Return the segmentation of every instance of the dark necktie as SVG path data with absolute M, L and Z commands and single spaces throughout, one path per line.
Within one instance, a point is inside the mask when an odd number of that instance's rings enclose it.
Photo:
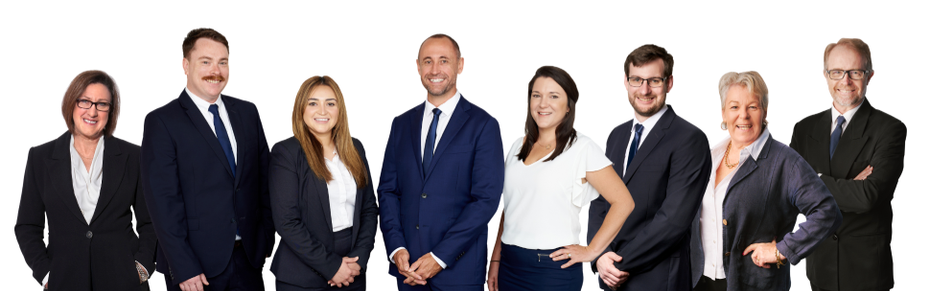
M 432 159 L 433 155 L 434 146 L 436 138 L 437 128 L 440 114 L 442 113 L 440 109 L 434 107 L 433 112 L 433 118 L 428 131 L 426 141 L 424 148 L 423 158 L 422 162 L 423 162 L 424 175 L 426 175 L 428 169 Z
M 638 149 L 641 138 L 642 131 L 644 126 L 638 123 L 634 126 L 635 133 L 632 142 L 630 146 L 628 158 L 626 167 L 625 172 L 629 167 Z
M 229 138 L 226 130 L 224 124 L 221 119 L 218 112 L 218 106 L 215 104 L 211 104 L 208 109 L 213 115 L 214 122 L 214 126 L 217 138 L 225 154 L 231 169 L 233 176 L 235 176 L 236 170 L 236 164 L 235 159 Z
M 841 115 L 836 118 L 836 127 L 831 135 L 830 142 L 830 157 L 832 161 L 833 155 L 838 144 L 843 131 L 842 127 L 845 122 L 845 117 Z

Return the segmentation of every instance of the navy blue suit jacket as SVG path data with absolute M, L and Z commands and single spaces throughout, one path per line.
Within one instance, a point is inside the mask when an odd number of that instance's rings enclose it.
M 278 143 L 273 147 L 269 171 L 271 200 L 276 230 L 281 236 L 282 242 L 275 254 L 271 267 L 278 281 L 307 288 L 329 288 L 328 282 L 337 272 L 342 263 L 342 257 L 334 253 L 335 243 L 327 182 L 317 177 L 309 165 L 305 154 L 297 139 L 292 137 Z M 373 249 L 377 224 L 378 208 L 375 199 L 370 172 L 364 148 L 357 139 L 352 140 L 368 172 L 368 182 L 365 187 L 356 189 L 352 233 L 352 245 L 346 257 L 359 257 L 358 263 L 363 277 L 370 254 Z M 362 283 L 357 276 L 353 285 Z
M 828 189 L 804 159 L 792 149 L 769 136 L 756 160 L 751 156 L 744 161 L 727 186 L 726 194 L 723 204 L 723 239 L 724 263 L 728 290 L 788 290 L 790 286 L 790 265 L 765 269 L 754 264 L 751 255 L 742 256 L 742 252 L 751 244 L 777 242 L 777 248 L 790 264 L 796 264 L 813 252 L 816 246 L 839 227 L 842 219 L 839 209 Z M 694 283 L 703 271 L 704 259 L 702 249 L 693 249 Z M 800 224 L 798 230 L 792 233 L 799 213 L 805 215 L 806 221 Z M 698 232 L 692 239 L 694 246 L 702 246 Z
M 614 265 L 619 269 L 630 273 L 629 279 L 617 290 L 691 290 L 689 247 L 690 225 L 698 210 L 710 175 L 711 163 L 709 144 L 703 132 L 675 114 L 670 105 L 667 110 L 643 141 L 625 173 L 622 169 L 633 124 L 632 120 L 615 128 L 607 139 L 606 154 L 611 160 L 617 173 L 623 173 L 622 178 L 633 198 L 636 206 L 606 251 L 613 251 L 624 259 Z M 592 240 L 607 214 L 610 205 L 602 196 L 592 201 L 589 212 L 588 243 Z M 607 286 L 599 279 L 602 289 Z
M 471 104 L 463 97 L 457 105 L 452 116 L 435 149 L 431 164 L 427 170 L 422 167 L 421 130 L 425 105 L 421 104 L 395 118 L 385 153 L 378 191 L 381 217 L 381 227 L 388 255 L 399 247 L 406 247 L 413 261 L 430 251 L 446 264 L 447 268 L 428 281 L 432 284 L 457 285 L 480 285 L 484 283 L 487 254 L 487 226 L 498 207 L 503 186 L 504 170 L 503 150 L 498 122 L 485 111 Z M 395 276 L 401 277 L 392 263 L 389 272 Z
M 142 179 L 144 192 L 158 238 L 157 269 L 177 283 L 203 273 L 209 278 L 220 274 L 230 262 L 237 230 L 242 238 L 242 244 L 253 267 L 262 268 L 266 255 L 270 255 L 274 244 L 274 232 L 267 186 L 268 148 L 257 109 L 252 103 L 227 96 L 222 96 L 237 143 L 237 164 L 234 176 L 215 134 L 188 94 L 183 90 L 180 97 L 149 113 L 145 118 L 142 148 Z

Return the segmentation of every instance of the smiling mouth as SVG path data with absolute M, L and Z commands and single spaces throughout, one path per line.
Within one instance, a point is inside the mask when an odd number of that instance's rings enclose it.
M 331 119 L 327 118 L 314 118 L 315 121 L 322 122 L 327 122 Z
M 737 130 L 738 129 L 745 130 L 752 128 L 752 125 L 736 125 Z
M 94 125 L 98 122 L 97 121 L 85 119 L 83 119 L 84 122 L 89 124 Z
M 207 82 L 213 84 L 217 84 L 226 80 L 225 79 L 223 76 L 209 76 L 207 77 L 203 77 L 202 79 Z

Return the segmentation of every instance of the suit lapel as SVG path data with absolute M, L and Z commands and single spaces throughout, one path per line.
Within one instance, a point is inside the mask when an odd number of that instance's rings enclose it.
M 734 175 L 730 183 L 727 188 L 727 197 L 730 190 L 758 168 L 758 162 L 750 155 L 743 163 L 743 164 Z M 761 160 L 766 158 L 771 146 L 773 138 L 770 134 L 767 140 L 766 140 L 762 150 L 760 152 L 758 159 Z M 726 201 L 723 203 L 726 205 Z
M 621 169 L 623 167 L 623 163 L 626 159 L 626 147 L 630 142 L 630 133 L 632 129 L 633 121 L 632 121 L 621 124 L 617 130 L 619 134 L 615 143 L 610 146 L 607 150 L 612 152 L 608 154 L 608 157 L 620 157 L 620 160 L 611 160 L 615 164 L 620 165 Z M 629 171 L 623 171 L 618 173 L 622 173 L 622 178 L 625 184 L 628 184 L 631 176 Z
M 416 162 L 417 168 L 419 171 L 419 177 L 424 177 L 424 170 L 422 164 L 422 158 L 423 150 L 421 142 L 423 116 L 425 108 L 425 103 L 423 103 L 413 109 L 413 114 L 411 114 L 409 122 L 411 129 L 411 142 L 414 146 L 410 148 L 415 150 L 414 156 L 417 158 Z
M 833 158 L 830 162 L 831 173 L 838 178 L 844 178 L 854 174 L 850 172 L 853 163 L 869 139 L 869 136 L 864 136 L 865 129 L 873 109 L 866 99 L 863 103 L 842 135 L 838 144 Z
M 212 131 L 204 116 L 192 101 L 191 97 L 183 90 L 179 100 L 180 105 L 184 108 L 187 114 L 197 131 L 201 134 L 205 141 L 210 147 L 226 169 L 228 174 L 233 175 L 225 154 L 221 147 L 214 131 Z
M 624 174 L 624 176 L 631 176 L 646 159 L 651 152 L 659 143 L 665 135 L 665 131 L 669 128 L 673 120 L 676 116 L 670 105 L 667 110 L 656 124 L 654 128 L 652 128 L 639 147 L 632 161 L 630 161 L 626 172 L 630 172 L 630 175 Z M 627 137 L 627 143 L 629 143 L 629 137 Z
M 452 141 L 469 117 L 467 111 L 470 107 L 469 103 L 462 96 L 454 111 L 444 131 L 434 152 L 433 158 L 429 167 L 426 178 L 428 179 L 432 171 L 436 166 L 441 158 L 444 151 Z
M 236 155 L 238 156 L 236 164 L 235 183 L 234 185 L 239 185 L 241 174 L 243 168 L 238 161 L 245 161 L 242 155 L 244 151 L 240 150 L 246 142 L 253 139 L 250 137 L 246 136 L 246 132 L 243 128 L 243 123 L 240 112 L 238 110 L 237 102 L 230 97 L 226 96 L 224 99 L 225 108 L 228 114 L 232 129 L 237 142 Z M 226 161 L 224 152 L 224 161 Z
M 307 166 L 307 171 L 306 178 L 313 182 L 316 191 L 314 191 L 319 200 L 320 206 L 322 209 L 326 218 L 329 219 L 324 219 L 329 231 L 333 229 L 332 220 L 332 211 L 331 213 L 327 182 L 317 178 L 310 168 Z
M 63 203 L 81 222 L 86 224 L 86 221 L 79 207 L 74 192 L 71 173 L 70 144 L 71 133 L 67 132 L 56 140 L 54 149 L 52 154 L 47 161 L 47 165 L 50 177 L 49 181 L 53 181 L 54 186 L 56 190 L 55 193 L 59 193 L 59 198 L 62 199 Z
M 122 179 L 127 160 L 127 156 L 121 154 L 121 150 L 116 142 L 111 138 L 104 137 L 104 144 L 103 161 L 103 170 L 102 168 L 103 179 L 96 208 L 91 220 L 91 224 L 95 221 L 115 195 L 117 189 L 118 189 Z

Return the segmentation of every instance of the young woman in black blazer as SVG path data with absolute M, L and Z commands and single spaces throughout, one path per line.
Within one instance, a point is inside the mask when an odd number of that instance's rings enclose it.
M 364 290 L 366 266 L 374 244 L 378 212 L 369 168 L 362 143 L 350 136 L 344 99 L 338 85 L 328 76 L 314 76 L 305 81 L 297 94 L 292 116 L 292 128 L 295 136 L 278 143 L 272 149 L 269 173 L 269 187 L 275 228 L 282 238 L 270 269 L 276 275 L 276 290 Z

